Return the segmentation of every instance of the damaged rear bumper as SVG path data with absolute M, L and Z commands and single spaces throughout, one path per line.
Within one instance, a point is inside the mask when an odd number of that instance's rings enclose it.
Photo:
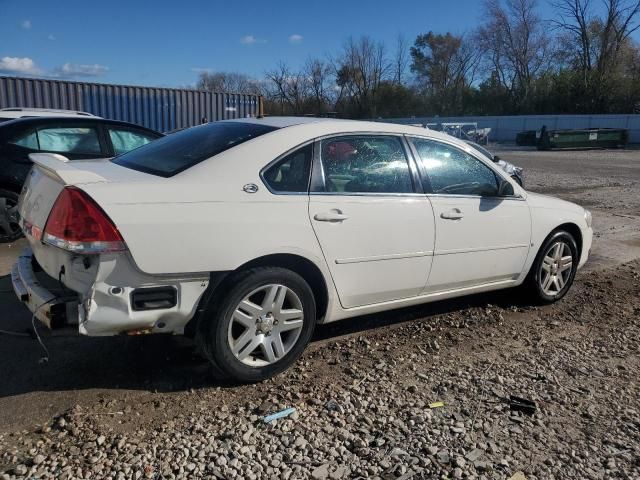
M 81 335 L 104 336 L 123 334 L 167 333 L 182 334 L 186 325 L 195 315 L 199 302 L 209 283 L 209 277 L 202 274 L 188 275 L 148 275 L 138 270 L 129 255 L 111 254 L 85 256 L 75 255 L 55 247 L 38 243 L 32 243 L 32 249 L 25 249 L 12 268 L 13 289 L 17 296 L 40 321 L 52 330 L 73 324 Z M 48 276 L 43 282 L 55 284 L 55 272 L 62 272 L 58 288 L 48 290 L 34 274 L 34 266 L 41 267 Z M 57 290 L 65 291 L 63 296 Z
M 38 320 L 51 329 L 60 328 L 64 326 L 78 324 L 78 300 L 76 295 L 62 295 L 51 292 L 40 283 L 33 272 L 33 254 L 30 248 L 25 248 L 12 268 L 11 275 L 13 289 L 18 299 L 22 301 Z

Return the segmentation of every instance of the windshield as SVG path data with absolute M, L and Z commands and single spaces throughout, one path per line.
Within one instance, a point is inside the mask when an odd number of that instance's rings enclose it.
M 277 127 L 241 122 L 214 122 L 183 130 L 154 141 L 146 145 L 114 158 L 111 162 L 125 167 L 163 177 L 171 177 L 209 158 L 233 147 L 274 130 Z

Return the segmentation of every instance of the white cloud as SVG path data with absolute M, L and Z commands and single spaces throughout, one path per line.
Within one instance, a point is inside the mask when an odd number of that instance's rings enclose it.
M 52 41 L 56 40 L 56 38 L 53 34 L 49 34 L 47 38 Z
M 303 40 L 303 36 L 299 34 L 293 34 L 289 36 L 289 43 L 296 44 L 301 43 Z
M 27 20 L 22 21 L 21 24 L 20 24 L 23 29 L 31 29 L 32 25 L 31 21 L 27 19 Z
M 260 39 L 252 35 L 246 35 L 242 37 L 241 36 L 240 43 L 241 43 L 245 45 L 262 44 L 268 42 L 264 39 Z
M 109 67 L 98 64 L 79 64 L 67 63 L 52 70 L 46 71 L 38 67 L 34 61 L 28 57 L 13 57 L 5 56 L 0 59 L 0 73 L 8 73 L 26 75 L 40 75 L 53 78 L 68 77 L 96 77 L 104 75 L 109 71 Z
M 41 73 L 41 71 L 30 57 L 11 57 L 5 56 L 0 59 L 0 72 L 25 74 L 32 75 Z
M 55 73 L 61 76 L 72 77 L 92 77 L 101 76 L 105 74 L 109 71 L 109 67 L 98 64 L 79 64 L 65 63 L 64 65 L 55 69 Z

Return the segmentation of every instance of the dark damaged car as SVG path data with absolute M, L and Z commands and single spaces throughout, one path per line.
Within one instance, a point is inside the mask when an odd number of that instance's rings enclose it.
M 150 142 L 164 135 L 155 131 L 126 122 L 103 119 L 98 117 L 32 117 L 7 121 L 0 124 L 0 243 L 12 242 L 21 236 L 17 215 L 18 197 L 32 164 L 28 156 L 32 153 L 58 153 L 70 160 L 85 160 L 114 157 Z

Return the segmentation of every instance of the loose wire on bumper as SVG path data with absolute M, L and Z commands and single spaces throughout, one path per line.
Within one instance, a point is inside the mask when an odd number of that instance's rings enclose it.
M 48 362 L 50 357 L 49 352 L 47 348 L 42 340 L 36 327 L 35 321 L 38 311 L 43 307 L 61 298 L 59 297 L 54 297 L 49 300 L 43 303 L 36 308 L 33 313 L 32 318 L 32 327 L 35 335 L 39 343 L 45 352 L 45 356 L 40 358 L 39 363 L 43 363 Z

